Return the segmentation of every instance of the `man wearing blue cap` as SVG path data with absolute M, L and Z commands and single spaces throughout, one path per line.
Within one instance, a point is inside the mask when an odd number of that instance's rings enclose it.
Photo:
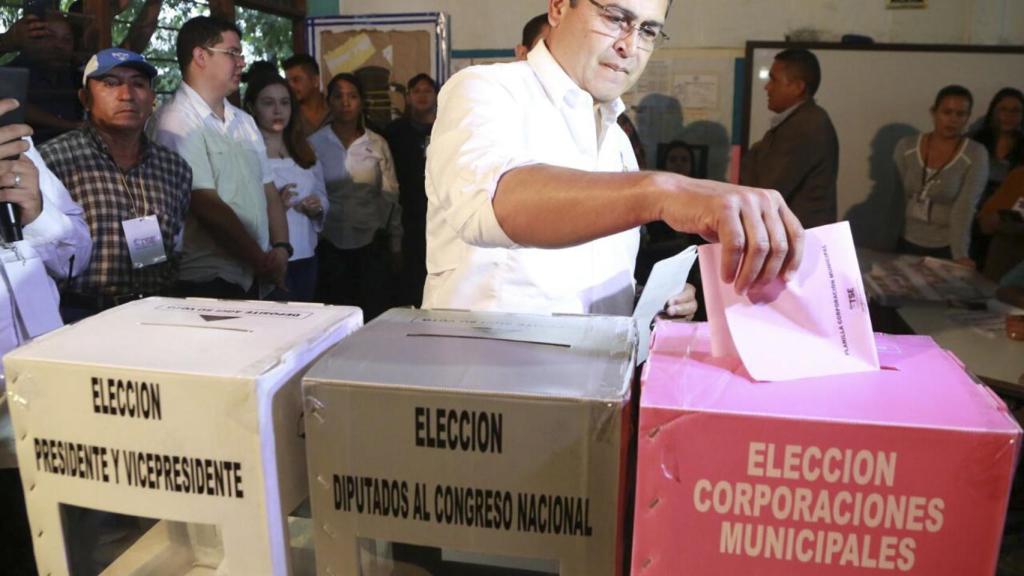
M 167 293 L 176 280 L 177 272 L 176 246 L 182 232 L 190 198 L 191 170 L 187 162 L 176 153 L 147 138 L 143 131 L 153 110 L 155 95 L 152 83 L 157 71 L 142 55 L 120 48 L 109 48 L 96 53 L 85 66 L 79 97 L 87 113 L 83 127 L 58 137 L 39 148 L 44 160 L 83 208 L 94 241 L 90 268 L 73 281 L 62 296 L 62 310 L 68 322 L 143 296 Z

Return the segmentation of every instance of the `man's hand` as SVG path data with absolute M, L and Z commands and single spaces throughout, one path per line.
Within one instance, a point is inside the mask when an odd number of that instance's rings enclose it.
M 43 20 L 33 15 L 29 15 L 20 19 L 12 25 L 9 30 L 0 36 L 0 48 L 5 52 L 11 52 L 23 49 L 29 41 L 41 40 L 52 35 L 50 29 Z
M 42 201 L 39 186 L 39 173 L 34 163 L 23 155 L 29 148 L 29 143 L 23 138 L 32 134 L 31 128 L 24 124 L 11 124 L 0 129 L 0 183 L 0 201 L 10 202 L 19 206 L 21 210 L 21 225 L 28 225 L 38 217 L 42 210 Z M 17 108 L 19 103 L 13 99 L 2 99 L 0 103 L 0 117 Z
M 698 308 L 698 304 L 696 298 L 696 290 L 694 286 L 687 283 L 682 291 L 670 297 L 666 303 L 662 313 L 671 318 L 682 318 L 688 320 L 692 319 Z
M 288 254 L 286 250 L 282 248 L 272 248 L 265 253 L 264 263 L 258 275 L 274 283 L 277 287 L 286 292 L 288 291 L 286 284 L 286 276 L 288 260 Z
M 660 218 L 678 231 L 696 233 L 710 241 L 722 243 L 722 262 L 721 277 L 724 282 L 734 282 L 737 293 L 745 293 L 749 288 L 765 286 L 780 275 L 787 278 L 798 269 L 802 257 L 804 240 L 803 228 L 777 191 L 737 186 L 714 181 L 681 177 L 679 195 L 662 203 Z

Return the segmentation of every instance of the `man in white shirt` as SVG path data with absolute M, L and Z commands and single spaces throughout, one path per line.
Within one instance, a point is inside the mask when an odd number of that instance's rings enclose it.
M 265 289 L 272 283 L 283 288 L 287 262 L 293 250 L 289 243 L 286 216 L 266 155 L 264 141 L 253 118 L 227 101 L 227 96 L 237 91 L 244 64 L 239 29 L 232 23 L 214 17 L 196 17 L 185 23 L 179 32 L 176 52 L 184 80 L 172 99 L 157 111 L 155 140 L 184 157 L 193 171 L 190 213 L 186 221 L 178 290 L 181 295 L 226 298 L 255 298 L 270 290 L 259 289 L 255 279 L 265 280 Z
M 0 247 L 0 256 L 4 261 L 3 279 L 0 283 L 0 357 L 29 338 L 60 325 L 57 288 L 54 279 L 61 280 L 71 277 L 88 266 L 92 245 L 82 209 L 73 202 L 67 190 L 46 166 L 28 138 L 32 131 L 26 124 L 11 124 L 0 129 L 0 202 L 10 202 L 20 209 L 24 240 Z M 13 573 L 34 573 L 32 545 L 17 466 L 13 432 L 5 397 L 5 388 L 0 365 L 0 558 L 4 569 Z M 0 117 L 16 108 L 17 100 L 0 100 Z M 7 262 L 18 267 L 17 279 L 7 273 Z M 45 271 L 35 268 L 38 263 Z
M 442 90 L 428 157 L 426 180 L 428 199 L 428 272 L 423 307 L 534 312 L 630 314 L 633 303 L 633 267 L 638 244 L 638 225 L 661 219 L 679 231 L 697 233 L 725 247 L 721 276 L 741 292 L 795 271 L 802 253 L 803 229 L 777 192 L 740 187 L 665 173 L 639 172 L 629 141 L 615 122 L 624 107 L 619 97 L 638 80 L 662 32 L 670 0 L 618 0 L 604 5 L 596 0 L 549 0 L 548 15 L 551 31 L 524 62 L 469 68 L 455 75 Z

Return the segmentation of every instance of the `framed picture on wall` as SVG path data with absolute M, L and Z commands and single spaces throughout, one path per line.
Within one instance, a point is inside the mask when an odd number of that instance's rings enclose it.
M 423 13 L 349 15 L 308 18 L 306 22 L 308 51 L 317 61 L 320 67 L 320 76 L 324 86 L 338 73 L 353 73 L 361 80 L 367 93 L 365 107 L 371 121 L 382 128 L 403 113 L 405 104 L 405 86 L 408 80 L 419 73 L 428 73 L 441 84 L 450 75 L 450 26 L 448 14 L 439 12 Z

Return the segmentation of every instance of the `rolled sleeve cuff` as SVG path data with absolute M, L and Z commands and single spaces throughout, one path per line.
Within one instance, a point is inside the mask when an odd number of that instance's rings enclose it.
M 508 160 L 488 175 L 477 173 L 474 181 L 463 183 L 467 187 L 485 188 L 487 194 L 466 194 L 467 200 L 460 206 L 453 208 L 455 221 L 460 223 L 457 227 L 459 236 L 468 244 L 487 248 L 505 248 L 512 249 L 520 247 L 505 232 L 498 221 L 493 206 L 493 200 L 499 181 L 506 173 L 521 167 L 537 164 L 536 160 L 528 159 Z
M 44 202 L 44 208 L 37 218 L 31 223 L 25 227 L 25 236 L 36 243 L 55 243 L 72 235 L 73 227 L 69 217 L 56 208 L 49 202 Z

